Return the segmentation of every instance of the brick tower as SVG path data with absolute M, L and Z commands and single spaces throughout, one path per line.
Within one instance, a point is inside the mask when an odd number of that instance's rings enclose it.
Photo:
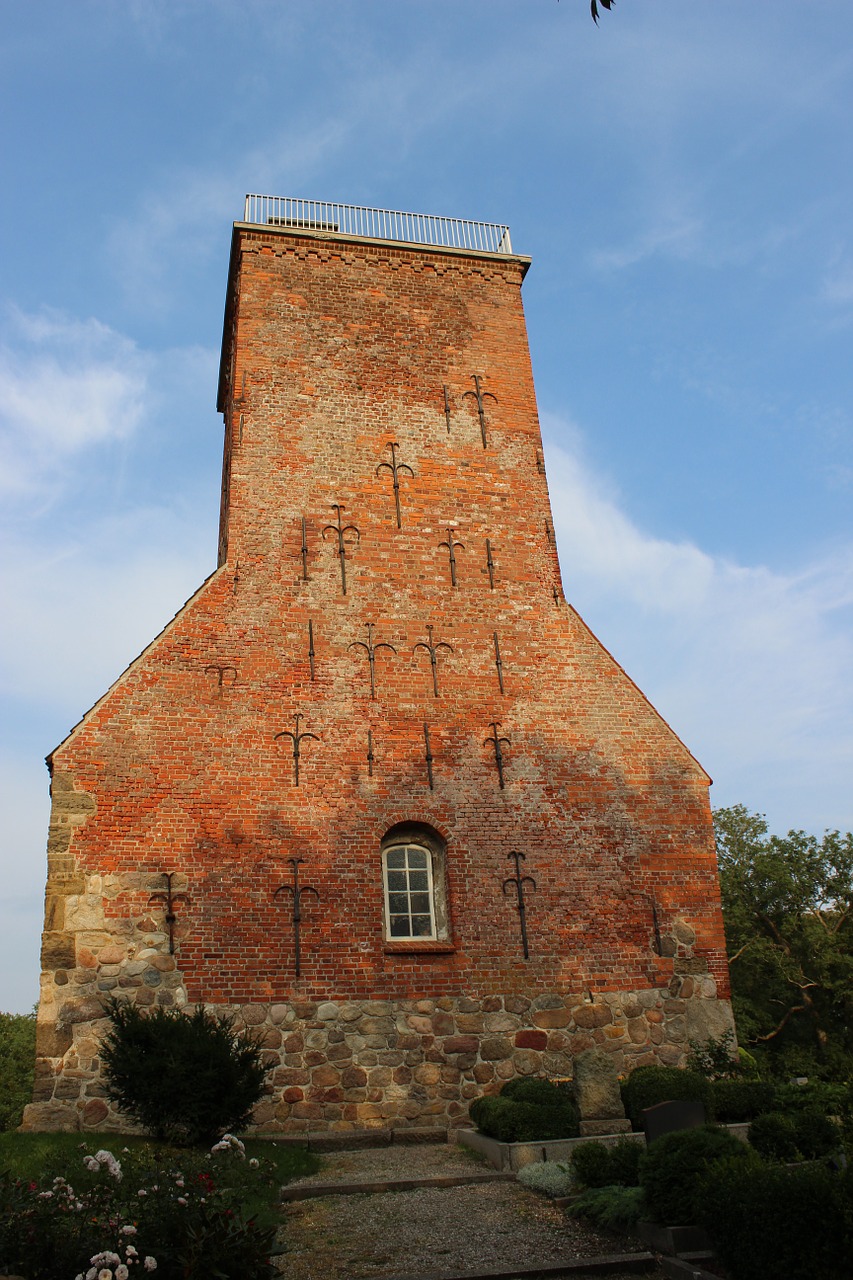
M 207 1002 L 263 1032 L 271 1088 L 255 1119 L 264 1131 L 465 1125 L 469 1100 L 517 1074 L 570 1075 L 575 1054 L 599 1044 L 622 1071 L 646 1062 L 680 1063 L 690 1037 L 725 1030 L 731 1017 L 706 773 L 565 601 L 556 552 L 521 300 L 528 259 L 512 253 L 507 228 L 252 196 L 233 231 L 219 393 L 225 433 L 219 568 L 50 756 L 53 798 L 39 1024 L 39 1071 L 29 1127 L 107 1127 L 119 1123 L 100 1094 L 97 1052 L 103 996 L 122 993 L 144 1005 Z

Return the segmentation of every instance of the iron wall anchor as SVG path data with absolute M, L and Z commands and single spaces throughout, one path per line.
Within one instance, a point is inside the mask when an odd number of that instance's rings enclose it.
M 452 527 L 446 526 L 448 537 L 446 541 L 441 541 L 438 546 L 448 548 L 451 577 L 451 584 L 454 589 L 457 585 L 455 549 L 457 547 L 464 549 L 464 544 L 454 540 Z
M 289 737 L 292 741 L 292 753 L 294 765 L 294 785 L 299 787 L 299 772 L 300 746 L 301 742 L 307 739 L 320 740 L 317 734 L 305 731 L 299 732 L 299 721 L 303 713 L 295 713 L 295 730 L 278 732 L 274 737 L 274 741 L 284 737 Z
M 169 945 L 169 954 L 174 956 L 174 927 L 177 918 L 174 910 L 175 904 L 179 899 L 186 901 L 186 895 L 181 893 L 173 893 L 172 882 L 176 872 L 162 873 L 166 884 L 165 893 L 158 892 L 151 895 L 149 901 L 161 900 L 165 906 L 165 913 L 164 920 L 168 927 Z
M 342 584 L 342 594 L 346 595 L 347 591 L 346 584 L 346 545 L 345 534 L 354 533 L 356 543 L 360 542 L 360 532 L 355 525 L 342 525 L 341 514 L 343 504 L 331 504 L 332 509 L 336 510 L 336 524 L 330 524 L 324 527 L 322 534 L 324 541 L 329 530 L 336 535 L 337 543 L 337 554 L 339 558 Z
M 406 471 L 414 479 L 414 472 L 408 464 L 399 463 L 396 458 L 396 449 L 400 447 L 398 442 L 393 442 L 388 445 L 391 451 L 391 463 L 384 462 L 379 464 L 376 469 L 377 477 L 383 468 L 388 469 L 392 476 L 397 522 L 397 527 L 402 528 L 401 519 L 399 474 Z
M 472 376 L 475 386 L 475 391 L 469 391 L 464 393 L 463 398 L 467 396 L 472 396 L 476 399 L 483 449 L 487 448 L 486 422 L 485 417 L 484 400 L 487 395 L 497 402 L 497 397 L 491 393 L 482 391 L 480 377 L 476 374 Z
M 214 664 L 207 664 L 204 669 L 205 673 L 218 673 L 218 688 L 221 690 L 223 686 L 228 687 L 236 683 L 237 675 L 237 670 L 234 666 Z M 225 673 L 233 673 L 233 680 L 225 682 Z
M 523 852 L 513 851 L 506 856 L 510 859 L 514 859 L 516 868 L 515 875 L 504 880 L 502 888 L 505 896 L 509 885 L 513 885 L 516 891 L 516 903 L 519 917 L 524 959 L 529 959 L 529 953 L 526 922 L 526 906 L 524 894 L 524 885 L 529 884 L 535 891 L 537 886 L 533 877 L 521 874 L 521 862 L 527 858 Z
M 431 750 L 430 738 L 428 725 L 424 722 L 423 728 L 425 747 L 425 755 L 429 785 L 430 789 L 434 789 L 433 760 L 433 756 Z
M 317 890 L 312 886 L 308 885 L 300 886 L 298 878 L 298 866 L 306 860 L 298 856 L 287 859 L 292 866 L 293 884 L 279 886 L 273 893 L 274 898 L 283 891 L 289 891 L 292 895 L 292 919 L 294 931 L 295 965 L 295 976 L 300 978 L 301 970 L 300 928 L 301 922 L 301 904 L 302 896 L 306 893 L 313 893 L 318 901 L 320 896 Z
M 495 663 L 497 671 L 501 695 L 504 694 L 503 664 L 500 652 L 497 630 L 493 634 L 495 657 Z
M 375 653 L 382 648 L 387 648 L 396 655 L 397 651 L 395 647 L 389 643 L 385 642 L 373 643 L 372 638 L 373 623 L 367 623 L 366 626 L 368 635 L 367 642 L 353 642 L 348 645 L 348 649 L 357 648 L 364 649 L 368 658 L 370 678 L 370 693 L 371 699 L 375 699 Z
M 418 642 L 413 648 L 413 653 L 422 648 L 428 651 L 432 670 L 432 679 L 435 698 L 439 696 L 437 677 L 437 650 L 444 649 L 453 652 L 453 647 L 445 642 L 434 643 L 433 638 L 433 626 L 427 624 L 428 642 Z
M 504 790 L 503 757 L 501 748 L 501 744 L 511 745 L 510 740 L 506 737 L 502 737 L 498 735 L 498 729 L 501 722 L 490 722 L 494 733 L 484 740 L 484 746 L 490 743 L 494 746 L 495 762 L 499 779 L 499 787 Z

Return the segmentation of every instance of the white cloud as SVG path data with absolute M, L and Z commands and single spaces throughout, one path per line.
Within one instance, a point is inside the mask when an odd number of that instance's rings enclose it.
M 637 527 L 620 508 L 619 500 L 585 464 L 579 454 L 551 444 L 548 449 L 549 479 L 567 596 L 717 781 L 714 803 L 742 802 L 766 811 L 776 826 L 853 826 L 853 800 L 848 783 L 853 767 L 853 545 L 837 547 L 812 563 L 782 574 L 760 565 L 743 565 L 709 554 L 691 543 L 655 538 Z M 564 438 L 564 424 L 545 418 L 549 438 Z
M 137 427 L 142 417 L 147 386 L 145 361 L 135 344 L 93 318 L 83 322 L 49 310 L 31 316 L 15 310 L 10 311 L 0 349 L 0 437 L 3 461 L 0 465 L 0 490 L 11 496 L 30 495 L 54 478 L 69 456 L 98 444 L 127 438 Z

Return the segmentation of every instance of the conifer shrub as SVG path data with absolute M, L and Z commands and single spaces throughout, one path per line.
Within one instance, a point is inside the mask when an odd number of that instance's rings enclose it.
M 642 1154 L 639 1164 L 639 1178 L 650 1213 L 661 1224 L 669 1226 L 696 1223 L 699 1218 L 701 1181 L 709 1167 L 719 1160 L 744 1160 L 756 1164 L 757 1159 L 747 1146 L 727 1130 L 713 1125 L 706 1125 L 700 1128 L 670 1132 L 656 1139 Z
M 235 1031 L 232 1018 L 210 1013 L 200 1006 L 190 1013 L 157 1007 L 147 1012 L 129 1002 L 110 1001 L 106 1007 L 111 1026 L 100 1048 L 105 1089 L 117 1106 L 153 1137 L 184 1146 L 210 1142 L 227 1130 L 236 1131 L 246 1128 L 253 1108 L 262 1095 L 265 1075 L 258 1041 L 252 1035 Z
M 713 1102 L 711 1082 L 697 1072 L 673 1067 L 651 1065 L 637 1068 L 621 1084 L 621 1092 L 626 1114 L 635 1130 L 643 1130 L 643 1110 L 665 1101 L 684 1100 L 703 1102 L 708 1118 L 713 1116 Z
M 780 1112 L 771 1111 L 757 1117 L 750 1125 L 748 1132 L 748 1141 L 758 1154 L 766 1160 L 778 1162 L 794 1162 L 798 1156 L 798 1150 L 795 1123 L 791 1117 Z
M 597 1226 L 609 1230 L 620 1232 L 632 1231 L 640 1219 L 646 1215 L 647 1209 L 642 1187 L 613 1185 L 588 1189 L 568 1206 L 567 1211 L 570 1216 L 587 1218 Z

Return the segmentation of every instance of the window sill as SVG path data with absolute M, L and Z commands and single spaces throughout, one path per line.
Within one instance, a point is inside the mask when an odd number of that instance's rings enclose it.
M 384 954 L 450 954 L 455 952 L 457 948 L 452 941 L 441 939 L 407 939 L 403 940 L 386 940 L 383 945 Z

